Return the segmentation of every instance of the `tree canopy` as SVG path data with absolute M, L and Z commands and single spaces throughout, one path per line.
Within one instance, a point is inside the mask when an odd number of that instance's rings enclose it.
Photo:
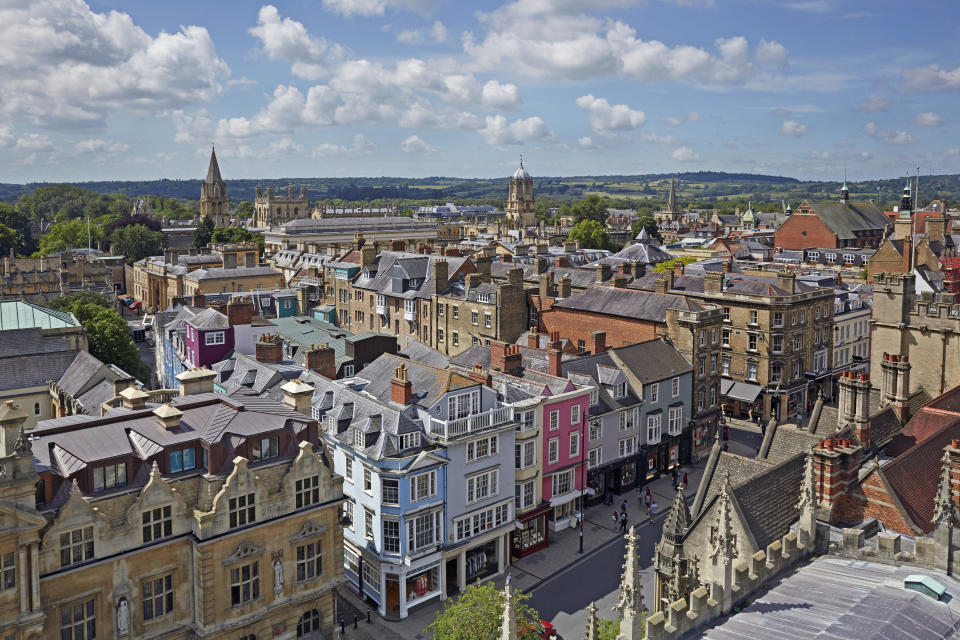
M 211 241 L 212 236 L 215 229 L 215 225 L 213 220 L 209 215 L 205 215 L 199 222 L 194 232 L 194 236 L 193 245 L 199 249 L 207 246 Z
M 16 203 L 16 210 L 34 221 L 46 220 L 47 222 L 85 217 L 95 218 L 110 214 L 122 216 L 132 209 L 133 201 L 129 196 L 122 194 L 102 194 L 67 184 L 58 184 L 38 188 L 32 193 L 21 196 Z
M 167 243 L 166 236 L 160 231 L 154 231 L 141 224 L 118 227 L 110 237 L 112 252 L 116 255 L 124 255 L 126 263 L 131 264 L 146 257 L 161 254 Z
M 649 216 L 643 216 L 636 220 L 633 225 L 632 232 L 634 238 L 639 234 L 641 229 L 645 228 L 650 237 L 659 241 L 662 241 L 662 237 L 660 233 L 658 224 L 654 218 Z
M 52 225 L 49 229 L 40 239 L 39 248 L 41 254 L 46 255 L 63 251 L 69 248 L 83 248 L 88 246 L 88 237 L 91 247 L 95 248 L 102 239 L 103 227 L 99 224 L 89 223 L 82 219 L 72 219 Z
M 258 244 L 262 253 L 264 247 L 264 238 L 262 234 L 249 231 L 248 229 L 240 227 L 215 227 L 211 235 L 210 242 L 217 243 L 253 242 Z
M 112 364 L 143 381 L 149 381 L 152 372 L 141 360 L 139 351 L 130 335 L 127 323 L 113 307 L 111 299 L 107 295 L 91 292 L 80 292 L 54 298 L 49 302 L 48 306 L 73 313 L 82 324 L 87 335 L 90 354 L 107 364 Z
M 15 242 L 14 247 L 17 254 L 24 255 L 29 255 L 36 250 L 36 244 L 32 236 L 29 217 L 16 210 L 14 206 L 7 203 L 0 202 L 0 223 L 14 231 L 15 235 Z M 5 247 L 6 251 L 9 251 L 9 247 Z
M 448 600 L 446 605 L 438 612 L 435 619 L 425 630 L 432 632 L 434 640 L 499 640 L 503 603 L 503 594 L 491 581 L 482 584 L 469 586 L 456 599 Z M 541 640 L 536 630 L 539 625 L 539 614 L 525 602 L 530 596 L 514 590 L 514 606 L 520 640 Z
M 610 247 L 610 240 L 609 236 L 606 232 L 603 224 L 594 220 L 584 219 L 574 225 L 569 234 L 569 241 L 578 241 L 581 248 L 592 249 L 606 249 Z
M 607 210 L 609 203 L 604 199 L 596 195 L 590 195 L 570 207 L 570 213 L 573 215 L 575 224 L 585 220 L 590 220 L 595 221 L 601 224 L 605 223 L 608 216 Z

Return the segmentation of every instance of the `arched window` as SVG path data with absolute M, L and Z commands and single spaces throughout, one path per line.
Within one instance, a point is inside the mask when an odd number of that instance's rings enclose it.
M 298 621 L 297 630 L 297 637 L 307 637 L 312 633 L 320 631 L 320 619 L 319 612 L 315 609 L 304 612 Z
M 35 403 L 34 408 L 35 417 L 36 416 L 40 416 L 41 414 L 41 408 L 40 403 Z

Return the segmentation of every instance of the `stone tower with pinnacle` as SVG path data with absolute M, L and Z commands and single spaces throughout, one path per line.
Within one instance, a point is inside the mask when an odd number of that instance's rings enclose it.
M 683 538 L 690 526 L 691 516 L 681 487 L 678 487 L 672 508 L 664 524 L 660 542 L 656 543 L 653 561 L 655 573 L 655 594 L 654 607 L 657 611 L 662 610 L 670 602 L 680 597 L 686 597 L 687 593 L 697 585 L 690 585 L 688 563 L 683 553 Z M 677 598 L 672 596 L 678 592 Z
M 536 217 L 533 184 L 533 178 L 526 170 L 521 159 L 520 166 L 510 178 L 508 197 L 506 208 L 506 219 L 509 227 L 513 229 L 524 228 L 536 224 Z
M 213 220 L 216 226 L 229 226 L 229 200 L 226 183 L 222 179 L 214 149 L 212 149 L 206 177 L 201 186 L 200 213 L 201 217 L 209 215 Z

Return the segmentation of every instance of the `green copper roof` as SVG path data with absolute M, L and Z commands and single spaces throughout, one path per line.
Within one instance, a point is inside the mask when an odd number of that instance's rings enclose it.
M 80 323 L 72 313 L 57 310 L 32 304 L 24 301 L 2 301 L 0 305 L 0 330 L 35 328 L 49 329 L 56 328 L 79 327 Z

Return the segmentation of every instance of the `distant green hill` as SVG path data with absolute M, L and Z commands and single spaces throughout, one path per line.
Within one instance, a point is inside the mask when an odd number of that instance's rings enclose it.
M 286 178 L 267 180 L 227 179 L 232 201 L 252 200 L 256 186 L 283 188 L 290 184 L 302 184 L 308 187 L 311 201 L 338 199 L 349 202 L 434 203 L 471 201 L 502 205 L 506 198 L 509 179 L 474 179 L 431 176 L 423 178 Z M 832 198 L 839 192 L 840 182 L 803 181 L 783 176 L 713 172 L 678 173 L 678 198 L 682 203 L 706 206 L 716 203 L 721 206 L 750 201 L 757 204 L 778 205 L 785 199 L 795 203 L 801 200 Z M 654 204 L 664 201 L 669 184 L 669 174 L 535 177 L 535 188 L 538 198 L 563 200 L 578 199 L 594 193 L 625 200 L 624 204 Z M 149 181 L 111 181 L 70 183 L 97 193 L 126 195 L 132 197 L 147 195 L 192 200 L 199 199 L 200 180 L 164 180 Z M 898 203 L 904 179 L 848 182 L 852 199 L 877 199 L 886 206 Z M 937 198 L 953 203 L 960 201 L 960 175 L 921 176 L 921 202 Z M 0 184 L 0 201 L 16 202 L 18 198 L 50 183 Z

